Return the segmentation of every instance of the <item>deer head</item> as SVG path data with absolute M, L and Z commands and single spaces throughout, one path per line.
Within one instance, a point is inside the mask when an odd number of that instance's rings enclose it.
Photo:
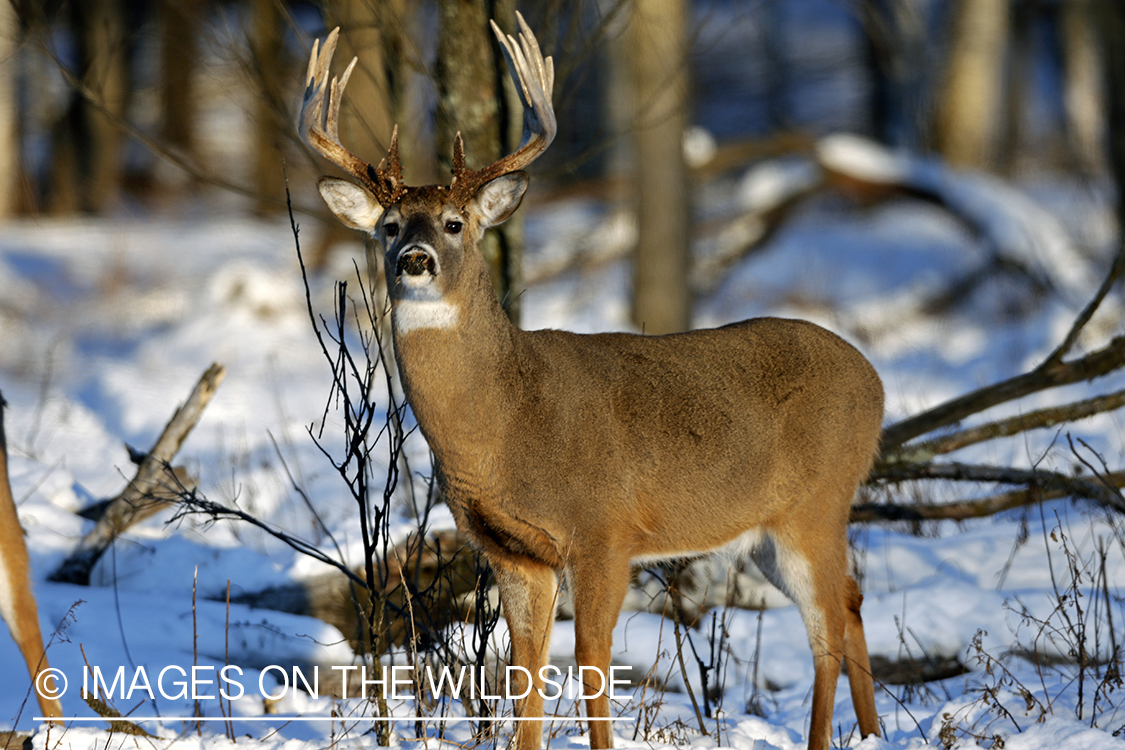
M 318 181 L 319 190 L 331 210 L 347 226 L 367 232 L 383 246 L 389 291 L 393 304 L 413 303 L 411 315 L 398 314 L 395 328 L 400 334 L 414 326 L 440 327 L 456 318 L 450 295 L 463 286 L 466 274 L 477 275 L 478 255 L 474 248 L 485 230 L 506 220 L 519 206 L 530 179 L 523 170 L 553 141 L 557 127 L 551 101 L 554 79 L 553 58 L 543 57 L 536 39 L 519 13 L 520 39 L 505 35 L 491 22 L 524 107 L 522 144 L 516 151 L 479 170 L 467 169 L 460 133 L 454 139 L 451 183 L 410 188 L 403 180 L 395 127 L 387 154 L 374 168 L 341 145 L 338 134 L 339 110 L 345 88 L 356 63 L 354 58 L 340 78 L 327 80 L 340 29 L 335 29 L 326 39 L 322 49 L 314 43 L 299 121 L 299 133 L 303 141 L 357 179 L 358 183 L 326 176 Z

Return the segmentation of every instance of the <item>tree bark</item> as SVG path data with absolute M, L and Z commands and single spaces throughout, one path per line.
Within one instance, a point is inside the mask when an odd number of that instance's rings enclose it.
M 337 0 L 330 5 L 331 22 L 341 26 L 338 60 L 346 65 L 353 56 L 359 59 L 349 84 L 340 115 L 340 132 L 342 141 L 355 153 L 361 155 L 376 164 L 386 152 L 395 120 L 395 103 L 387 67 L 394 62 L 386 54 L 383 31 L 386 14 L 390 13 L 385 4 L 364 0 Z
M 196 141 L 195 126 L 198 113 L 195 86 L 196 65 L 199 58 L 199 22 L 206 0 L 162 0 L 160 8 L 161 54 L 161 78 L 160 99 L 161 113 L 160 138 L 168 146 L 190 161 L 196 161 Z
M 859 9 L 861 22 L 865 31 L 868 74 L 871 81 L 870 119 L 873 137 L 885 144 L 917 150 L 921 139 L 922 124 L 919 120 L 924 76 L 927 60 L 925 36 L 927 31 L 913 0 L 862 0 Z
M 17 209 L 17 195 L 20 166 L 17 108 L 17 42 L 19 35 L 19 20 L 11 2 L 1 2 L 0 7 L 0 220 L 13 215 Z
M 252 141 L 252 181 L 254 192 L 261 198 L 255 202 L 254 211 L 260 215 L 266 215 L 277 211 L 284 196 L 281 143 L 283 134 L 292 129 L 291 114 L 286 112 L 285 101 L 286 88 L 283 79 L 287 71 L 283 64 L 282 33 L 282 16 L 277 0 L 253 0 L 251 8 L 252 18 L 250 32 L 250 73 L 256 89 L 253 93 L 253 111 L 254 135 Z
M 1001 115 L 1004 111 L 1005 72 L 1010 22 L 1009 0 L 958 0 L 955 7 L 949 56 L 939 105 L 937 134 L 938 150 L 951 165 L 958 167 L 986 168 L 992 165 L 1000 132 Z
M 51 177 L 49 189 L 49 209 L 57 214 L 77 211 L 100 212 L 117 199 L 122 181 L 122 147 L 124 138 L 119 123 L 125 116 L 128 98 L 127 43 L 122 9 L 118 0 L 86 0 L 69 4 L 69 22 L 76 44 L 78 78 L 100 106 L 94 106 L 83 93 L 72 89 L 70 105 L 54 127 Z
M 1100 39 L 1103 58 L 1107 112 L 1108 148 L 1109 166 L 1117 191 L 1117 215 L 1119 242 L 1125 247 L 1125 172 L 1125 99 L 1121 94 L 1125 89 L 1125 44 L 1121 44 L 1125 36 L 1125 5 L 1118 0 L 1097 0 L 1098 18 L 1097 27 L 1100 32 Z
M 1091 0 L 1067 0 L 1061 8 L 1065 69 L 1064 99 L 1069 140 L 1083 169 L 1087 174 L 1100 175 L 1105 173 L 1104 152 L 1106 113 L 1106 99 L 1102 86 L 1101 61 L 1094 15 L 1095 2 Z
M 440 0 L 439 5 L 439 32 L 437 69 L 438 101 L 436 140 L 444 183 L 448 179 L 454 136 L 460 131 L 464 144 L 466 161 L 469 168 L 478 169 L 515 150 L 511 138 L 511 119 L 515 119 L 517 128 L 522 122 L 521 105 L 510 106 L 509 73 L 488 22 L 493 18 L 505 33 L 513 33 L 515 20 L 512 2 L 505 0 Z M 504 224 L 487 233 L 479 246 L 492 270 L 493 286 L 510 319 L 519 324 L 519 294 L 522 289 L 522 217 L 518 212 Z
M 633 133 L 635 155 L 634 192 L 637 198 L 637 244 L 634 254 L 632 319 L 645 333 L 658 334 L 687 330 L 691 324 L 689 223 L 691 214 L 690 190 L 682 143 L 687 121 L 686 23 L 688 18 L 684 0 L 646 0 L 636 3 L 625 33 L 629 73 L 637 105 Z
M 423 163 L 421 171 L 429 177 L 429 159 L 419 159 L 421 139 L 416 134 L 424 129 L 419 122 L 410 120 L 404 103 L 407 97 L 405 84 L 410 66 L 405 59 L 408 42 L 407 19 L 417 11 L 416 4 L 401 0 L 331 0 L 325 3 L 326 26 L 330 29 L 337 24 L 342 29 L 336 61 L 344 66 L 354 57 L 359 60 L 350 81 L 340 114 L 340 136 L 350 150 L 376 165 L 387 152 L 392 131 L 396 123 L 400 124 L 399 151 L 407 183 L 415 184 L 416 164 Z M 354 233 L 333 221 L 328 221 L 326 230 L 310 253 L 309 263 L 312 268 L 322 268 L 333 245 L 354 239 Z M 367 241 L 366 253 L 369 279 L 377 279 L 382 263 L 374 243 Z

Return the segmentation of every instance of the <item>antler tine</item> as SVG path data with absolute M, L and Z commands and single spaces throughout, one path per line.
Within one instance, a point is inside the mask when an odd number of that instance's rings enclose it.
M 516 48 L 511 35 L 505 40 L 501 40 L 510 54 L 517 59 L 521 69 L 520 80 L 522 90 L 527 94 L 527 89 L 525 81 L 527 71 L 532 72 L 536 80 L 540 82 L 540 86 L 549 98 L 553 91 L 554 75 L 553 58 L 549 57 L 544 58 L 537 41 L 522 15 L 517 10 L 516 14 L 521 33 L 519 38 L 520 46 Z
M 333 77 L 329 91 L 329 95 L 325 127 L 328 137 L 334 141 L 339 142 L 338 129 L 339 112 L 345 88 L 359 59 L 354 57 L 340 78 Z
M 338 133 L 339 113 L 345 89 L 358 60 L 353 58 L 341 76 L 328 80 L 331 62 L 339 39 L 339 27 L 328 35 L 322 46 L 314 42 L 307 72 L 307 83 L 298 120 L 298 133 L 302 140 L 330 161 L 361 181 L 373 191 L 378 201 L 386 208 L 396 200 L 405 188 L 394 140 L 388 153 L 377 169 L 353 154 L 341 144 Z M 325 108 L 326 92 L 328 100 Z M 388 161 L 389 167 L 383 168 Z
M 521 14 L 516 13 L 520 28 L 519 39 L 504 34 L 493 20 L 489 22 L 504 52 L 506 63 L 523 105 L 523 135 L 521 144 L 517 150 L 479 171 L 470 171 L 465 166 L 459 142 L 455 142 L 453 178 L 449 188 L 463 201 L 468 200 L 478 187 L 494 178 L 522 169 L 535 160 L 552 143 L 557 131 L 557 124 L 551 100 L 554 81 L 553 58 L 543 56 L 534 35 Z
M 307 71 L 306 86 L 298 122 L 298 133 L 302 140 L 315 148 L 316 144 L 310 142 L 308 135 L 317 130 L 323 130 L 324 116 L 323 103 L 330 66 L 338 39 L 339 29 L 337 28 L 325 39 L 323 48 L 318 40 L 314 40 Z
M 521 14 L 516 12 L 517 20 L 520 30 L 518 40 L 502 32 L 494 21 L 490 22 L 494 32 L 504 51 L 509 72 L 516 84 L 524 110 L 524 130 L 520 149 L 501 160 L 512 170 L 521 168 L 531 162 L 551 143 L 558 129 L 551 100 L 553 92 L 554 76 L 553 58 L 543 56 L 535 36 Z

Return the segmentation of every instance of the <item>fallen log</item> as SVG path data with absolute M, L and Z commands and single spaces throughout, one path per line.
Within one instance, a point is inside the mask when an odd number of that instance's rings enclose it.
M 122 532 L 167 506 L 182 491 L 184 476 L 174 474 L 170 464 L 225 377 L 226 370 L 223 365 L 214 362 L 201 377 L 185 403 L 177 409 L 153 447 L 141 460 L 134 477 L 122 491 L 108 503 L 93 529 L 83 538 L 76 548 L 50 577 L 50 581 L 88 585 L 91 571 L 104 552 Z

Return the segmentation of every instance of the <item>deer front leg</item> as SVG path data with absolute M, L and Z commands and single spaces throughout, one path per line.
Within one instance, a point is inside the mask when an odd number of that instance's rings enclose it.
M 530 687 L 525 673 L 515 670 L 511 684 L 513 695 L 528 694 L 516 701 L 515 715 L 519 718 L 542 716 L 544 680 L 539 670 L 546 664 L 558 590 L 558 577 L 556 571 L 549 566 L 527 558 L 506 557 L 500 560 L 490 559 L 499 589 L 511 640 L 511 665 L 525 668 L 531 676 Z M 542 721 L 517 721 L 512 745 L 518 750 L 539 750 L 542 738 Z
M 575 656 L 579 666 L 589 668 L 583 672 L 583 693 L 586 697 L 585 704 L 589 727 L 590 747 L 594 750 L 613 747 L 609 717 L 610 669 L 613 631 L 628 587 L 630 567 L 627 559 L 588 559 L 575 562 L 570 571 L 570 580 L 575 612 Z

